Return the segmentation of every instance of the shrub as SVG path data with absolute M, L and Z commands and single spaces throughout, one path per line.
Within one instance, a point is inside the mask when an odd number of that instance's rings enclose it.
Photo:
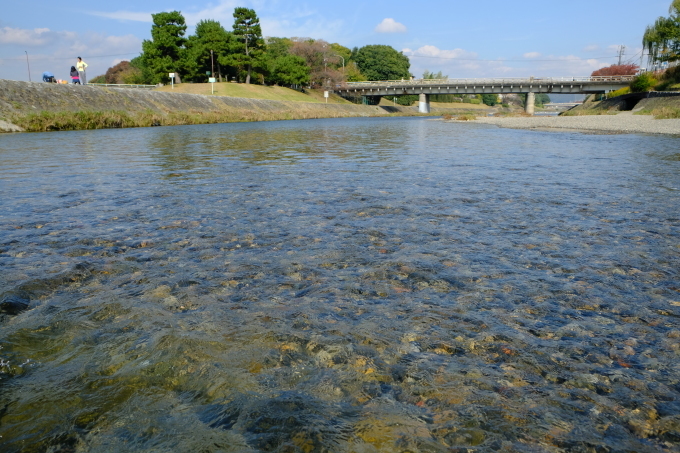
M 631 92 L 630 87 L 624 87 L 624 88 L 607 93 L 607 98 L 611 98 L 623 95 L 628 94 Z
M 473 113 L 466 113 L 458 116 L 455 119 L 459 121 L 469 121 L 476 120 L 477 116 Z
M 644 92 L 651 91 L 659 82 L 654 78 L 653 74 L 648 72 L 644 72 L 635 78 L 631 83 L 630 88 L 632 92 Z

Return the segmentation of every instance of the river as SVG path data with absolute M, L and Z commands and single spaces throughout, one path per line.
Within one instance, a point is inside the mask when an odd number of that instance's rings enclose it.
M 536 132 L 418 118 L 317 120 L 29 134 L 0 135 L 0 444 L 2 452 L 437 452 L 441 451 L 566 452 L 679 451 L 680 439 L 680 141 L 677 137 Z

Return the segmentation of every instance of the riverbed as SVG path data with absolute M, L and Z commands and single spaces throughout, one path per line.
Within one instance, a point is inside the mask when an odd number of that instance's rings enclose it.
M 377 452 L 502 451 L 506 452 L 677 451 L 680 440 L 680 138 L 656 135 L 594 135 L 517 130 L 416 118 L 369 118 L 273 122 L 5 135 L 0 137 L 0 444 L 5 452 L 188 452 Z

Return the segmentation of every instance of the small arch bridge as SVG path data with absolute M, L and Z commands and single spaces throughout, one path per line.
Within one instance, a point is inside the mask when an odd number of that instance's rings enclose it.
M 635 76 L 594 76 L 596 77 L 510 78 L 434 79 L 421 79 L 357 82 L 347 82 L 336 87 L 334 91 L 341 96 L 350 97 L 373 97 L 407 95 L 420 95 L 419 111 L 423 113 L 430 113 L 429 95 L 454 94 L 527 94 L 527 113 L 533 113 L 534 97 L 536 93 L 576 94 L 608 93 L 628 86 Z

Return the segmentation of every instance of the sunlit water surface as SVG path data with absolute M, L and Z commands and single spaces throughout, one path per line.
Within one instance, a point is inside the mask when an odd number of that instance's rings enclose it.
M 432 452 L 445 451 L 568 452 L 678 451 L 680 443 L 680 137 L 529 132 L 421 119 L 388 118 L 240 124 L 0 136 L 0 361 L 0 449 L 4 452 L 248 452 Z

